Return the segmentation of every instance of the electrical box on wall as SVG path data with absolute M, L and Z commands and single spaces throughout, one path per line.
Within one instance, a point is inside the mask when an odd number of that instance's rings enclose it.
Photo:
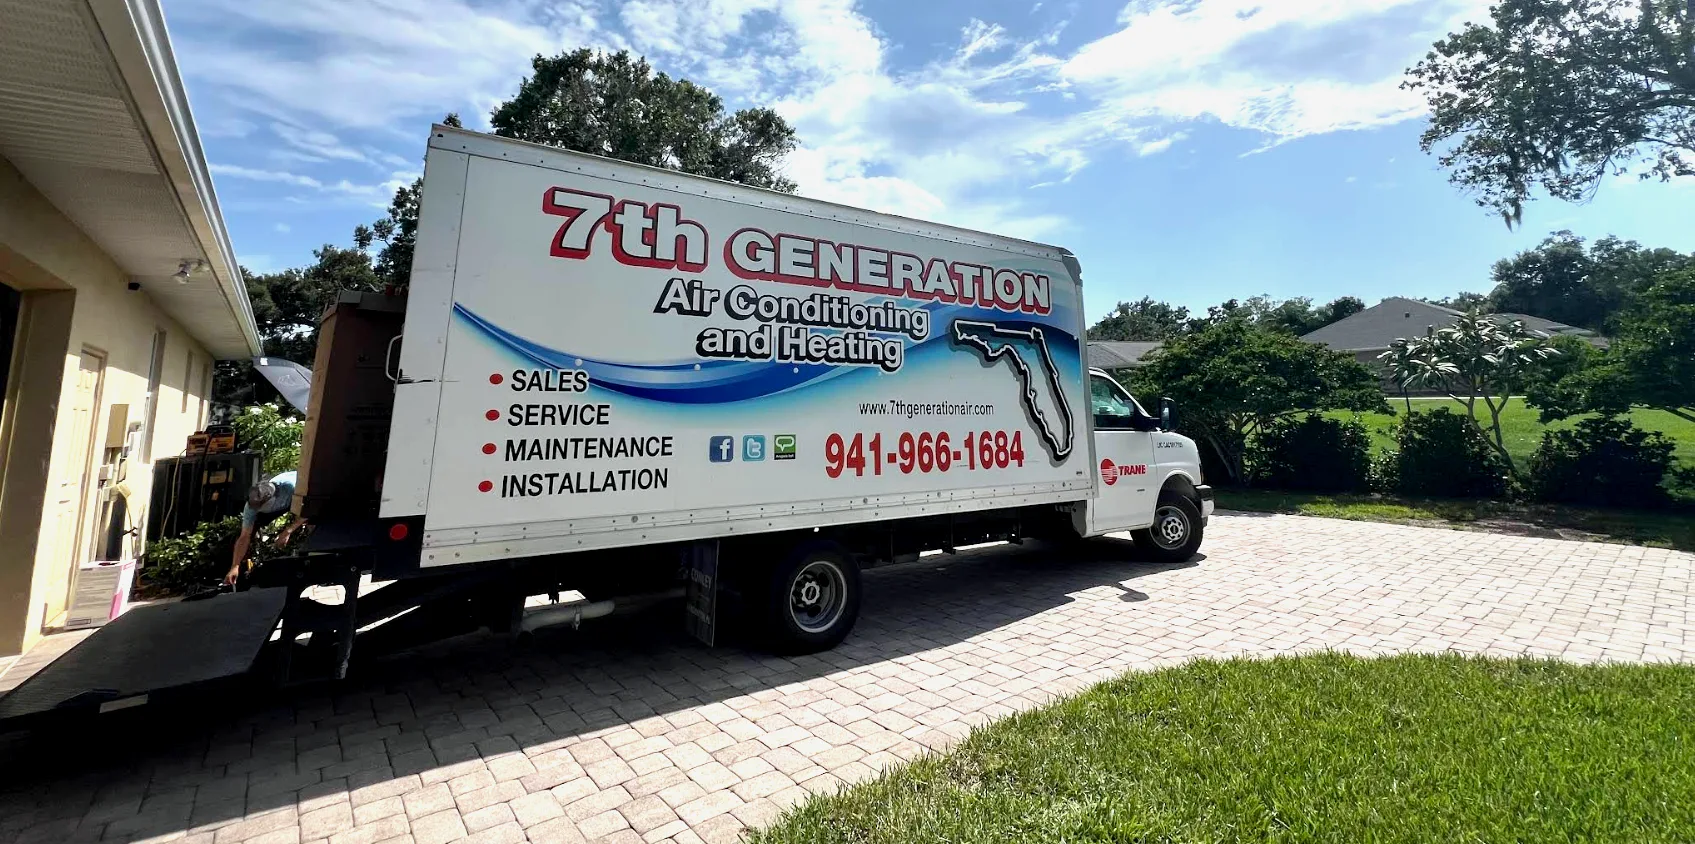
M 128 419 L 129 404 L 112 404 L 109 408 L 104 447 L 107 449 L 124 448 L 129 426 Z

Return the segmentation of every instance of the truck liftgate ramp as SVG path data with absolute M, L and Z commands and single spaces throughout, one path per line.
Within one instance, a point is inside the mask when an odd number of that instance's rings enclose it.
M 57 718 L 102 714 L 150 704 L 165 703 L 204 693 L 209 685 L 249 674 L 272 635 L 284 608 L 287 589 L 273 588 L 218 595 L 210 600 L 183 601 L 138 607 L 120 616 L 0 698 L 0 730 L 32 726 Z

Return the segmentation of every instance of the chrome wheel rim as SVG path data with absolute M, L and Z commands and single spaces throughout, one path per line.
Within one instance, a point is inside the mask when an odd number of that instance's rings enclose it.
M 795 575 L 789 591 L 789 612 L 797 627 L 808 633 L 818 633 L 826 631 L 838 621 L 845 609 L 847 588 L 845 575 L 837 563 L 827 560 L 818 560 L 807 564 Z
M 1167 505 L 1156 509 L 1155 522 L 1151 532 L 1153 539 L 1161 548 L 1172 549 L 1181 547 L 1187 540 L 1190 530 L 1188 517 L 1180 508 L 1173 505 Z

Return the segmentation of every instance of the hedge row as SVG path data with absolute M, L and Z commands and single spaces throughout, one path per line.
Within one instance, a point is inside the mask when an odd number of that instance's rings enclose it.
M 1282 421 L 1259 433 L 1250 445 L 1248 457 L 1256 486 L 1319 492 L 1380 492 L 1421 497 L 1497 499 L 1522 496 L 1546 502 L 1637 508 L 1662 506 L 1670 500 L 1665 483 L 1674 471 L 1673 443 L 1660 433 L 1646 432 L 1624 419 L 1600 416 L 1583 420 L 1570 429 L 1546 432 L 1521 481 L 1471 420 L 1444 407 L 1405 415 L 1395 426 L 1396 449 L 1373 457 L 1369 433 L 1360 420 L 1338 420 L 1316 415 Z

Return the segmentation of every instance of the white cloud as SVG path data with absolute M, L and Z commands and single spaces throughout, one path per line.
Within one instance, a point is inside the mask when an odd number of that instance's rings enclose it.
M 317 179 L 284 171 L 270 171 L 234 165 L 211 163 L 208 168 L 214 174 L 255 181 L 272 182 L 315 189 L 323 189 L 325 185 Z
M 1061 79 L 1100 99 L 1115 112 L 1131 119 L 1173 121 L 1215 120 L 1229 126 L 1260 131 L 1280 141 L 1320 133 L 1388 125 L 1421 115 L 1425 105 L 1419 95 L 1399 89 L 1402 71 L 1426 51 L 1432 41 L 1484 6 L 1483 0 L 1245 0 L 1193 0 L 1183 3 L 1136 1 L 1122 11 L 1119 30 L 1086 45 L 1064 63 Z
M 275 232 L 285 234 L 291 232 L 292 230 L 288 224 L 279 222 L 279 223 L 274 224 L 273 229 Z
M 464 0 L 184 0 L 171 6 L 172 20 L 205 26 L 220 37 L 198 41 L 178 59 L 198 90 L 215 90 L 234 107 L 304 125 L 315 119 L 343 129 L 397 129 L 421 139 L 429 121 L 459 109 L 473 122 L 509 93 L 535 53 L 555 53 L 567 46 L 600 44 L 594 18 L 582 0 L 564 0 L 544 6 L 511 0 L 472 5 Z
M 311 190 L 335 198 L 354 200 L 381 207 L 386 207 L 395 190 L 410 183 L 416 177 L 416 173 L 398 172 L 391 174 L 390 179 L 378 184 L 357 183 L 347 179 L 328 181 L 287 171 L 270 170 L 217 163 L 211 163 L 209 168 L 213 174 L 243 180 L 278 184 Z
M 1143 143 L 1136 148 L 1138 156 L 1145 157 L 1159 154 L 1169 150 L 1172 145 L 1186 137 L 1185 133 L 1179 132 L 1168 136 Z
M 1389 124 L 1422 114 L 1423 103 L 1397 86 L 1402 69 L 1481 0 L 1130 0 L 1112 29 L 1076 49 L 1061 49 L 1060 30 L 1012 32 L 1004 23 L 961 15 L 958 41 L 940 56 L 919 52 L 924 45 L 896 42 L 849 0 L 515 0 L 175 0 L 171 13 L 213 35 L 179 52 L 196 91 L 207 90 L 241 117 L 227 131 L 253 133 L 255 121 L 271 125 L 281 140 L 262 167 L 226 167 L 221 176 L 268 182 L 381 206 L 412 176 L 426 123 L 458 110 L 473 127 L 527 75 L 529 57 L 579 46 L 635 49 L 669 74 L 691 78 L 724 95 L 731 107 L 771 104 L 795 126 L 802 144 L 785 166 L 805 195 L 1033 238 L 1055 234 L 1066 220 L 1039 207 L 1051 195 L 1026 189 L 1069 182 L 1101 157 L 1165 153 L 1203 122 L 1262 132 L 1266 149 L 1299 136 Z M 295 169 L 344 171 L 350 162 L 389 175 L 381 184 L 297 174 Z

